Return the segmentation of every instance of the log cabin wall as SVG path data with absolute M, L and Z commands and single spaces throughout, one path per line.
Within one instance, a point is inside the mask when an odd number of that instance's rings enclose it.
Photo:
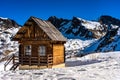
M 32 52 L 31 56 L 34 57 L 38 57 L 38 50 L 39 44 L 34 44 L 30 45 L 32 46 Z
M 22 57 L 20 56 L 24 55 L 24 45 L 20 44 L 19 49 L 19 56 Z
M 43 58 L 41 59 L 45 58 L 45 59 L 44 63 L 46 61 L 47 64 L 47 59 L 46 58 L 48 54 L 53 54 L 52 51 L 52 44 L 48 43 L 44 43 L 44 42 L 43 40 L 43 44 L 42 41 L 38 41 L 41 42 L 41 43 L 37 44 L 36 45 L 36 41 L 26 41 L 28 42 L 24 42 L 20 44 L 19 51 L 20 52 L 19 55 L 20 59 L 19 58 L 20 61 L 18 61 L 23 63 L 21 64 L 24 65 L 26 64 L 26 62 L 27 61 L 28 61 L 27 64 L 29 65 L 29 62 L 30 61 L 26 60 L 28 58 L 22 58 L 24 57 L 37 57 L 42 56 L 44 55 L 39 55 L 38 49 L 39 51 L 39 46 L 45 46 L 45 54 Z M 31 47 L 31 55 L 26 55 L 25 52 L 25 46 L 27 46 L 30 45 Z M 21 59 L 24 60 L 22 61 L 21 60 Z M 24 61 L 26 61 L 24 63 L 23 61 Z M 37 63 L 37 62 L 36 61 L 36 63 Z
M 45 46 L 46 50 L 46 56 L 48 54 L 52 54 L 52 44 L 48 43 L 50 42 L 38 41 L 24 41 L 24 43 L 21 43 L 20 46 L 19 51 L 21 55 L 25 55 L 24 52 L 25 54 L 24 49 L 25 51 L 25 46 L 30 45 L 31 45 L 31 47 L 32 55 L 30 56 L 36 56 L 34 57 L 38 56 L 38 50 L 39 46 Z

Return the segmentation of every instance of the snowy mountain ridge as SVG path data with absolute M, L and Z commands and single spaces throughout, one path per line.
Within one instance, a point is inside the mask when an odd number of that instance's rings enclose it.
M 119 45 L 119 36 L 117 36 L 117 32 L 119 32 L 120 20 L 117 19 L 110 16 L 103 16 L 105 15 L 101 16 L 98 20 L 99 21 L 90 21 L 82 19 L 83 18 L 74 17 L 70 20 L 61 18 L 58 18 L 54 16 L 50 17 L 48 20 L 54 25 L 61 31 L 63 35 L 69 39 L 67 43 L 65 45 L 67 44 L 66 48 L 68 49 L 68 50 L 72 48 L 74 45 L 74 49 L 77 49 L 79 48 L 79 51 L 72 51 L 71 54 L 74 52 L 76 53 L 76 52 L 81 54 L 82 53 L 88 53 L 109 51 L 119 51 L 120 49 L 118 43 Z M 82 47 L 79 47 L 84 44 L 81 43 L 83 43 L 87 44 L 83 46 L 85 47 L 80 48 Z M 91 40 L 92 42 L 85 43 L 86 42 Z M 78 40 L 76 40 L 74 39 L 78 39 L 82 40 L 80 41 Z M 73 43 L 72 42 L 71 38 L 72 40 L 73 38 Z M 68 43 L 71 42 L 71 44 Z M 80 42 L 82 41 L 83 41 L 84 42 Z M 73 46 L 71 45 L 73 44 Z M 95 40 L 96 39 L 98 40 Z M 76 47 L 77 45 L 77 48 Z
M 75 38 L 82 39 L 87 39 L 100 38 L 100 37 L 105 35 L 106 31 L 106 26 L 101 25 L 99 22 L 88 21 L 77 17 L 73 17 L 72 20 L 70 20 L 54 17 L 56 16 L 53 16 L 47 19 L 61 31 L 63 35 L 69 39 L 77 39 Z

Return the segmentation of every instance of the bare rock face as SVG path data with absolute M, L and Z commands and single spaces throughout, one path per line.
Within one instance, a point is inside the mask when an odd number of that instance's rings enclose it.
M 107 15 L 104 15 L 100 17 L 98 21 L 102 24 L 111 25 L 109 24 L 120 26 L 120 20 Z

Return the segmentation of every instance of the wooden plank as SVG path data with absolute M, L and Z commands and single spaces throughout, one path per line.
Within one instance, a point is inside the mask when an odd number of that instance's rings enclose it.
M 41 40 L 34 41 L 30 40 L 30 41 L 23 39 L 20 43 L 24 45 L 27 44 L 43 44 L 50 45 L 50 42 L 52 41 L 39 41 Z
M 57 64 L 64 63 L 64 57 L 54 57 L 54 64 L 56 65 Z
M 33 23 L 33 21 L 29 21 L 25 23 L 24 26 L 31 26 Z
M 60 44 L 54 44 L 53 47 L 53 62 L 54 66 L 55 64 L 59 64 L 64 62 L 64 45 Z

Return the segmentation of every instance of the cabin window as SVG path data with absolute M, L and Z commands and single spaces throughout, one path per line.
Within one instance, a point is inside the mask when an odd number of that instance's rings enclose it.
M 31 55 L 31 45 L 29 45 L 25 46 L 25 50 L 24 48 L 25 52 L 24 50 L 26 56 L 27 55 Z
M 40 56 L 45 56 L 46 51 L 46 47 L 44 46 L 39 46 L 38 52 Z

